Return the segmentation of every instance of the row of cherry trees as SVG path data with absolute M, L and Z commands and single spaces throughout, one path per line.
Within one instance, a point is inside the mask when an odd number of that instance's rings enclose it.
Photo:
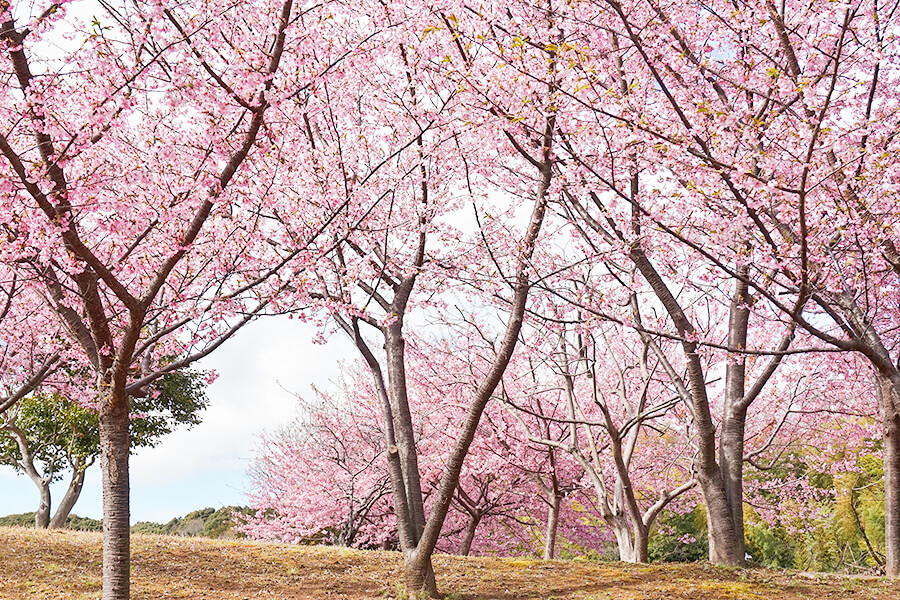
M 315 314 L 352 338 L 372 381 L 352 380 L 372 398 L 353 447 L 319 449 L 363 501 L 346 508 L 351 529 L 333 535 L 377 540 L 372 523 L 394 522 L 409 588 L 438 593 L 430 558 L 445 531 L 459 530 L 461 548 L 471 547 L 478 524 L 521 516 L 505 495 L 523 477 L 539 490 L 549 532 L 576 480 L 592 482 L 593 502 L 627 558 L 644 560 L 650 527 L 664 505 L 697 486 L 707 509 L 711 561 L 743 563 L 743 467 L 793 429 L 808 391 L 791 384 L 812 363 L 836 380 L 845 371 L 871 374 L 854 396 L 879 408 L 885 449 L 887 571 L 900 574 L 900 375 L 896 354 L 896 288 L 900 265 L 896 247 L 897 7 L 872 0 L 836 3 L 585 1 L 356 3 L 232 2 L 197 0 L 174 7 L 161 3 L 0 2 L 4 70 L 0 115 L 2 266 L 3 411 L 43 383 L 99 410 L 104 494 L 104 599 L 129 597 L 128 466 L 130 402 L 158 378 L 208 354 L 255 317 L 288 312 Z M 331 409 L 318 409 L 306 429 L 340 419 L 343 399 Z M 471 447 L 492 460 L 490 469 L 464 462 Z M 312 452 L 308 439 L 286 439 L 300 454 Z M 355 480 L 374 460 L 386 470 Z

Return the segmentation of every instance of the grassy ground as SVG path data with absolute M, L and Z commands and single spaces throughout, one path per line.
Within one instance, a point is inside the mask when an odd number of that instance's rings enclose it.
M 440 555 L 434 561 L 440 589 L 452 600 L 601 599 L 705 600 L 900 599 L 900 583 L 877 578 L 825 576 L 761 569 L 734 570 L 699 564 L 641 566 L 495 558 L 468 558 Z M 379 598 L 386 600 L 404 596 L 395 585 L 401 568 L 398 554 L 315 547 L 298 547 L 258 542 L 191 539 L 144 535 L 133 535 L 132 599 L 143 600 L 178 598 L 228 600 L 262 599 Z M 21 528 L 0 528 L 0 600 L 63 599 L 92 600 L 100 596 L 100 534 L 68 531 L 39 531 Z

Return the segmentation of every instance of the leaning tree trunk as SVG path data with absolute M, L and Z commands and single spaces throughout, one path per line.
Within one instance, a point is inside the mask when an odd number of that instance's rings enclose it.
M 688 386 L 687 392 L 694 417 L 694 428 L 697 434 L 698 454 L 698 468 L 697 479 L 700 484 L 707 510 L 710 551 L 709 560 L 715 564 L 740 566 L 744 564 L 743 541 L 738 539 L 738 532 L 730 505 L 724 477 L 717 459 L 716 428 L 712 419 L 703 367 L 700 359 L 694 326 L 667 285 L 641 247 L 637 246 L 630 249 L 630 257 L 668 313 L 681 338 L 682 350 L 687 362 Z
M 75 464 L 73 476 L 64 496 L 49 523 L 49 528 L 63 528 L 75 504 L 80 496 L 83 487 L 86 469 L 88 465 L 82 464 Z
M 130 592 L 130 549 L 129 422 L 128 399 L 123 389 L 109 388 L 100 406 L 100 455 L 102 474 L 103 502 L 103 545 L 102 600 L 128 600 Z
M 410 410 L 405 367 L 405 341 L 402 329 L 405 298 L 402 307 L 398 307 L 396 312 L 398 316 L 392 324 L 386 327 L 384 332 L 388 379 L 389 395 L 394 424 L 394 430 L 409 510 L 416 541 L 420 538 L 425 526 L 424 496 L 422 492 L 416 445 L 415 430 Z

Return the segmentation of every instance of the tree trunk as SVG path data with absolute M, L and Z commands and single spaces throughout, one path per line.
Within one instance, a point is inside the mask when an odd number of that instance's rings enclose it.
M 607 521 L 613 531 L 617 541 L 617 545 L 619 553 L 619 560 L 622 562 L 634 563 L 638 562 L 636 549 L 632 532 L 627 519 L 623 514 L 617 514 Z
M 394 432 L 402 471 L 412 528 L 414 532 L 414 540 L 417 544 L 425 527 L 424 500 L 422 492 L 418 465 L 415 432 L 410 411 L 405 370 L 405 342 L 402 331 L 403 321 L 401 312 L 394 322 L 384 329 L 389 393 L 394 423 Z
M 722 473 L 727 501 L 731 514 L 735 533 L 734 552 L 744 557 L 745 549 L 743 519 L 743 472 L 745 427 L 747 410 L 744 401 L 746 385 L 746 356 L 739 353 L 729 353 L 726 368 L 724 414 L 720 427 L 719 448 L 719 463 Z M 735 349 L 745 349 L 747 344 L 751 297 L 747 280 L 738 278 L 735 282 L 735 291 L 731 300 L 728 336 L 728 346 Z M 749 268 L 744 265 L 737 268 L 738 274 L 746 278 L 749 274 Z M 712 560 L 714 549 L 711 539 L 710 548 L 710 559 Z
M 460 546 L 459 554 L 465 556 L 469 555 L 476 531 L 482 517 L 481 513 L 472 514 L 467 525 L 465 536 Z
M 743 519 L 743 460 L 746 410 L 741 410 L 734 414 L 727 414 L 720 427 L 719 453 L 720 465 L 724 482 L 726 500 L 733 524 L 734 534 L 734 546 L 733 553 L 744 557 L 745 549 Z M 711 539 L 710 544 L 710 560 L 713 560 L 714 547 Z
M 53 529 L 65 527 L 66 521 L 79 497 L 82 490 L 87 466 L 82 464 L 73 465 L 74 470 L 73 475 L 68 488 L 53 517 L 49 523 L 49 528 Z
M 35 528 L 40 529 L 47 529 L 50 523 L 51 497 L 49 482 L 41 480 L 34 480 L 39 490 L 40 498 L 40 503 L 38 509 L 35 514 Z
M 699 356 L 697 343 L 692 339 L 696 334 L 694 327 L 677 300 L 642 249 L 636 245 L 630 252 L 630 257 L 663 305 L 682 339 L 681 345 L 687 363 L 688 387 L 688 401 L 692 408 L 698 447 L 698 478 L 707 508 L 710 561 L 716 564 L 740 566 L 744 564 L 743 542 L 739 541 L 722 471 L 717 461 L 716 429 L 712 419 L 703 367 Z
M 413 552 L 404 552 L 404 578 L 407 590 L 412 594 L 424 592 L 431 598 L 439 598 L 434 571 L 431 560 L 431 553 L 420 555 L 418 550 Z
M 699 479 L 706 504 L 709 546 L 709 560 L 714 564 L 736 566 L 742 566 L 744 562 L 743 542 L 738 539 L 734 525 L 734 521 L 721 476 L 715 477 L 710 480 L 701 475 Z
M 119 390 L 112 389 L 108 391 L 109 396 L 100 404 L 100 454 L 102 474 L 103 504 L 103 547 L 102 600 L 128 600 L 130 592 L 130 522 L 129 453 L 129 418 L 128 401 L 123 389 Z
M 19 463 L 19 467 L 27 474 L 39 491 L 39 506 L 35 513 L 35 529 L 47 529 L 50 519 L 51 501 L 50 482 L 52 477 L 49 473 L 45 478 L 38 472 L 34 464 L 34 457 L 31 452 L 25 432 L 15 424 L 16 415 L 12 415 L 3 426 L 16 440 L 22 459 Z
M 900 576 L 900 417 L 893 408 L 892 395 L 897 393 L 890 379 L 882 376 L 876 376 L 876 387 L 883 424 L 885 504 L 885 563 L 886 575 L 890 577 Z
M 545 540 L 543 556 L 543 560 L 552 560 L 555 556 L 555 551 L 561 500 L 560 494 L 553 494 L 552 503 L 548 512 L 548 516 L 545 536 Z
M 635 540 L 634 544 L 636 559 L 634 562 L 639 563 L 645 563 L 649 562 L 648 542 L 649 542 L 649 530 L 646 529 L 642 528 L 635 528 L 634 535 Z

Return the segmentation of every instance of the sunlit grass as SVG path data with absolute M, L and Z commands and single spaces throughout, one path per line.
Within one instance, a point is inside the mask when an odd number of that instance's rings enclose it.
M 576 561 L 544 561 L 501 558 L 469 558 L 441 555 L 434 557 L 439 586 L 450 600 L 525 599 L 587 600 L 612 599 L 692 600 L 779 599 L 789 600 L 900 599 L 900 584 L 879 578 L 811 577 L 805 574 L 764 569 L 723 569 L 704 564 L 656 565 L 644 566 Z M 241 540 L 215 540 L 144 535 L 133 535 L 132 599 L 137 600 L 176 599 L 254 600 L 339 598 L 388 600 L 404 595 L 398 584 L 401 563 L 398 553 L 297 546 Z M 96 533 L 0 527 L 0 600 L 49 599 L 95 600 L 100 597 L 101 537 Z

